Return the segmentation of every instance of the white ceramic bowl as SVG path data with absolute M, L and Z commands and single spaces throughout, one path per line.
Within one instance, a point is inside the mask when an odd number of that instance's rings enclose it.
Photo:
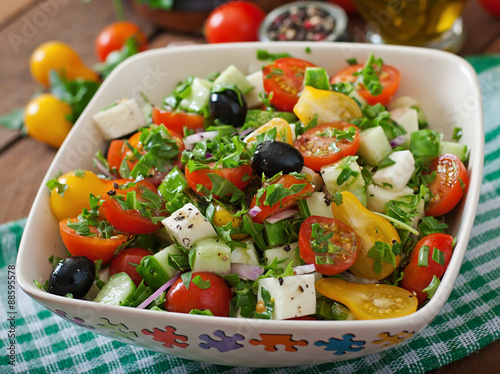
M 17 264 L 17 274 L 20 287 L 41 304 L 69 321 L 120 341 L 185 358 L 226 365 L 271 367 L 321 363 L 355 358 L 390 348 L 421 330 L 435 318 L 448 298 L 460 268 L 473 223 L 479 195 L 482 173 L 484 140 L 480 94 L 475 72 L 466 61 L 452 54 L 429 49 L 337 43 L 255 43 L 191 46 L 159 49 L 139 54 L 118 67 L 104 83 L 84 112 L 57 154 L 37 195 L 21 242 Z M 470 182 L 466 198 L 449 217 L 450 233 L 457 236 L 457 244 L 450 264 L 434 297 L 426 306 L 409 316 L 395 319 L 364 321 L 296 321 L 252 320 L 180 314 L 113 306 L 66 298 L 46 293 L 35 286 L 33 279 L 44 283 L 51 270 L 47 260 L 50 255 L 64 257 L 66 253 L 59 235 L 57 222 L 50 210 L 49 195 L 45 182 L 57 174 L 79 168 L 91 168 L 93 156 L 97 150 L 104 150 L 106 145 L 90 117 L 116 99 L 144 93 L 155 103 L 159 104 L 178 82 L 191 74 L 202 76 L 233 63 L 245 72 L 253 72 L 264 63 L 256 59 L 256 49 L 265 49 L 273 53 L 288 52 L 294 56 L 312 61 L 334 73 L 346 65 L 346 58 L 356 57 L 361 63 L 372 53 L 401 70 L 403 80 L 397 95 L 410 94 L 423 105 L 431 127 L 450 137 L 454 126 L 463 127 L 462 142 L 468 145 L 471 151 L 468 166 Z

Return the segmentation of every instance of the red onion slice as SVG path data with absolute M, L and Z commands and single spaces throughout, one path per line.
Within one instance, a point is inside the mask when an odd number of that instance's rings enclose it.
M 315 266 L 314 264 L 305 264 L 307 265 L 303 265 L 294 267 L 293 272 L 294 270 L 294 275 L 299 275 L 308 274 L 312 273 L 316 271 Z
M 142 303 L 136 308 L 140 309 L 144 309 L 145 308 L 155 299 L 163 292 L 168 288 L 179 278 L 181 274 L 180 272 L 176 272 L 172 278 L 162 286 L 158 289 L 149 297 Z
M 253 218 L 254 217 L 259 213 L 261 212 L 261 208 L 257 206 L 255 206 L 248 211 L 249 216 Z
M 406 138 L 403 136 L 399 136 L 390 141 L 390 144 L 393 149 L 394 148 L 400 145 L 405 143 L 406 142 Z
M 231 274 L 237 274 L 241 278 L 255 281 L 263 274 L 264 270 L 261 266 L 256 265 L 252 265 L 240 263 L 231 263 Z
M 298 210 L 294 209 L 286 209 L 284 210 L 279 212 L 267 218 L 266 221 L 271 224 L 273 224 L 284 219 L 292 217 L 294 214 L 298 212 Z
M 217 136 L 218 135 L 218 131 L 209 131 L 205 132 L 201 132 L 190 135 L 184 138 L 184 143 L 187 149 L 192 149 L 192 146 L 202 141 L 207 139 L 211 139 Z

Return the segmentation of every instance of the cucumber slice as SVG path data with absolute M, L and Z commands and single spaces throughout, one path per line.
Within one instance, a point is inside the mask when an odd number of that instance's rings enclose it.
M 307 204 L 311 215 L 334 218 L 333 213 L 331 207 L 332 202 L 327 199 L 325 193 L 321 192 L 314 192 L 312 195 L 305 199 L 305 201 Z
M 169 255 L 181 255 L 183 252 L 174 245 L 172 245 L 151 256 L 145 256 L 141 261 L 140 265 L 135 269 L 144 279 L 148 286 L 155 290 L 159 288 L 169 280 L 174 275 L 175 271 L 168 263 L 168 259 Z
M 276 259 L 278 263 L 279 268 L 285 269 L 290 262 L 292 262 L 292 267 L 298 266 L 302 264 L 302 262 L 299 256 L 298 245 L 297 241 L 296 243 L 287 244 L 283 246 L 272 248 L 265 250 L 263 256 L 265 264 L 268 266 Z
M 240 263 L 252 265 L 259 265 L 259 261 L 260 255 L 252 239 L 248 239 L 241 242 L 247 246 L 245 248 L 238 246 L 234 248 L 231 254 L 231 263 Z
M 229 85 L 233 84 L 244 94 L 248 93 L 254 89 L 254 86 L 249 82 L 244 74 L 234 65 L 229 65 L 214 81 L 214 86 L 221 85 Z
M 458 143 L 446 141 L 441 141 L 439 149 L 439 153 L 440 155 L 445 154 L 453 154 L 457 156 L 464 163 L 467 157 L 468 148 L 466 145 Z
M 357 153 L 370 165 L 377 166 L 383 159 L 387 158 L 392 151 L 392 148 L 386 136 L 382 127 L 378 126 L 361 131 L 360 136 L 360 145 Z
M 357 197 L 363 205 L 366 205 L 366 197 L 365 184 L 360 167 L 356 161 L 357 157 L 348 156 L 335 163 L 334 164 L 322 167 L 321 172 L 326 188 L 329 194 L 333 196 L 336 192 L 349 191 Z M 339 178 L 344 171 L 349 171 L 351 174 L 347 180 L 342 182 L 339 185 Z
M 130 277 L 126 273 L 122 272 L 113 275 L 103 287 L 97 295 L 94 301 L 99 303 L 115 305 L 120 305 L 130 300 L 136 290 L 136 286 Z
M 220 238 L 205 238 L 207 239 L 202 239 L 195 242 L 189 254 L 192 271 L 205 271 L 222 274 L 226 274 L 230 273 L 231 255 L 231 248 L 224 243 Z
M 191 91 L 189 95 L 179 103 L 179 108 L 189 112 L 202 113 L 204 107 L 208 106 L 209 97 L 211 90 L 213 86 L 213 83 L 207 80 L 195 77 L 191 85 Z
M 330 90 L 330 85 L 328 75 L 325 68 L 320 67 L 306 67 L 304 78 L 304 86 L 311 86 L 318 89 L 325 90 Z

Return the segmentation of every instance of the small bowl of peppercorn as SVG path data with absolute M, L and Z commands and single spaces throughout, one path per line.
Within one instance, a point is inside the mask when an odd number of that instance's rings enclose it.
M 276 8 L 267 15 L 260 27 L 259 33 L 261 41 L 336 41 L 340 39 L 346 31 L 348 21 L 348 17 L 345 11 L 337 5 L 318 1 L 296 1 Z

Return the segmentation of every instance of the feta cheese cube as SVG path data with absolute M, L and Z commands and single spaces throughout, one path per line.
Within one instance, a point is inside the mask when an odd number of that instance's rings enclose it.
M 216 237 L 217 233 L 211 224 L 203 215 L 191 202 L 176 211 L 170 216 L 164 219 L 162 223 L 167 231 L 174 241 L 186 248 L 191 248 L 194 243 L 198 240 L 211 237 Z
M 272 315 L 272 319 L 285 319 L 303 316 L 313 314 L 316 312 L 315 274 L 306 274 L 304 275 L 297 275 L 280 278 L 267 278 L 259 279 L 258 284 L 258 301 L 263 302 L 262 293 L 263 288 L 267 290 L 271 295 L 271 299 L 274 303 L 274 309 Z

